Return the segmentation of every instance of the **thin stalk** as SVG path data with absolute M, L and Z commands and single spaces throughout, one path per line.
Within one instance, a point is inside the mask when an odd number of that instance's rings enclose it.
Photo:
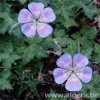
M 80 53 L 80 41 L 78 39 L 78 53 Z
M 74 18 L 78 16 L 81 12 L 89 6 L 93 4 L 95 2 L 93 1 L 88 5 L 84 7 L 86 8 L 84 8 L 74 16 Z

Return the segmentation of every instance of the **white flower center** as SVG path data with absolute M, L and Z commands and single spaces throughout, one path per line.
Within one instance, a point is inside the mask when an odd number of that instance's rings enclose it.
M 71 72 L 72 74 L 77 72 L 78 71 L 74 68 L 72 66 L 69 70 L 70 74 Z

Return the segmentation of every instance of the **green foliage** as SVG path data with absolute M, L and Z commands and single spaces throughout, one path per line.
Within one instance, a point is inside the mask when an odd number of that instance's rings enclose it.
M 68 14 L 67 12 L 62 6 L 62 14 L 64 18 L 65 21 L 64 26 L 67 28 L 71 27 L 69 26 L 74 26 L 75 24 L 75 23 L 74 19 L 69 16 L 69 12 Z M 64 22 L 63 19 L 62 22 Z M 66 22 L 67 22 L 67 23 L 66 24 Z
M 95 43 L 94 46 L 94 54 L 92 60 L 95 62 L 99 62 L 100 64 L 100 45 Z
M 41 83 L 37 80 L 38 74 L 41 68 L 41 66 L 44 66 L 42 60 L 49 57 L 49 55 L 47 51 L 52 49 L 54 52 L 58 52 L 60 48 L 61 50 L 62 48 L 62 53 L 69 53 L 72 55 L 80 51 L 82 53 L 87 56 L 90 60 L 92 62 L 100 63 L 100 43 L 95 42 L 95 39 L 98 35 L 99 30 L 95 26 L 86 23 L 86 20 L 91 20 L 93 21 L 95 16 L 100 14 L 100 9 L 90 0 L 9 0 L 1 0 L 0 3 L 0 90 L 11 89 L 13 89 L 13 86 L 17 84 L 20 88 L 19 89 L 19 95 L 20 95 L 24 92 L 22 91 L 26 91 L 30 92 L 30 96 L 32 99 L 36 95 L 38 95 L 36 86 Z M 44 39 L 39 37 L 37 34 L 34 38 L 29 38 L 23 35 L 21 31 L 21 26 L 18 22 L 18 15 L 21 8 L 25 8 L 28 4 L 31 1 L 36 2 L 40 2 L 44 3 L 45 7 L 48 6 L 52 7 L 56 15 L 56 20 L 50 25 L 52 26 L 54 30 L 52 34 Z M 86 93 L 95 93 L 100 91 L 99 83 L 99 74 L 94 74 L 93 77 L 92 81 L 88 84 L 84 84 L 83 89 L 79 92 Z M 50 92 L 55 94 L 57 93 L 53 90 Z M 49 98 L 49 100 L 53 100 L 55 99 Z M 93 98 L 89 98 L 87 99 L 91 99 Z M 64 99 L 61 100 L 65 100 L 65 97 Z M 75 27 L 75 29 L 72 28 Z M 59 100 L 59 98 L 56 99 Z
M 23 4 L 28 0 L 17 0 L 22 4 Z
M 76 41 L 74 41 L 70 39 L 68 42 L 66 50 L 65 48 L 64 51 L 66 53 L 71 53 L 69 54 L 73 55 L 78 52 L 78 42 Z M 76 44 L 76 48 L 75 46 Z
M 84 84 L 82 90 L 80 91 L 80 93 L 84 93 L 88 95 L 87 97 L 88 97 L 88 99 L 90 99 L 90 100 L 96 100 L 96 98 L 99 98 L 100 97 L 100 86 L 96 85 L 100 83 L 100 75 L 96 73 L 96 74 L 93 74 L 93 78 L 92 78 L 92 81 L 88 85 Z M 89 91 L 88 91 L 89 90 Z M 92 94 L 93 94 L 93 95 Z M 92 96 L 91 96 L 92 95 Z
M 8 79 L 11 74 L 12 73 L 8 70 L 2 70 L 4 71 L 0 72 L 0 89 L 3 90 L 8 89 L 12 89 L 12 87 Z

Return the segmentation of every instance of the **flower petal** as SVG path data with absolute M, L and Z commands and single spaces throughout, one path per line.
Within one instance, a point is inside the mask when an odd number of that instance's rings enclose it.
M 99 5 L 100 5 L 100 1 L 98 0 L 94 0 L 94 3 L 98 4 Z
M 70 54 L 65 54 L 63 55 L 59 58 L 58 58 L 56 63 L 57 65 L 58 66 L 65 69 L 69 69 L 72 65 L 72 58 Z
M 75 74 L 85 83 L 91 82 L 90 81 L 92 77 L 92 69 L 89 67 L 85 67 L 80 69 L 79 69 L 77 73 Z
M 65 85 L 65 88 L 69 91 L 77 91 L 81 90 L 82 86 L 81 82 L 75 74 L 72 74 L 67 81 Z
M 29 4 L 28 7 L 31 12 L 36 20 L 37 19 L 38 19 L 40 15 L 44 9 L 44 7 L 43 3 L 37 3 L 33 2 Z
M 77 69 L 80 68 L 85 67 L 89 62 L 88 58 L 85 56 L 79 53 L 75 55 L 73 59 L 73 67 L 76 67 Z
M 55 78 L 55 82 L 58 84 L 61 84 L 65 82 L 69 76 L 71 74 L 68 72 L 66 72 L 66 70 L 60 68 L 56 68 L 53 72 L 54 78 Z
M 36 32 L 36 23 L 30 23 L 22 25 L 21 29 L 23 33 L 24 34 L 28 37 L 30 37 L 30 38 L 34 36 Z
M 53 10 L 49 7 L 45 8 L 40 17 L 39 21 L 42 22 L 53 22 L 56 18 L 56 17 Z
M 34 20 L 31 13 L 26 9 L 22 9 L 19 13 L 18 20 L 19 23 L 24 23 L 33 22 Z
M 45 23 L 38 23 L 37 27 L 37 31 L 40 37 L 44 38 L 51 34 L 53 30 L 51 26 Z

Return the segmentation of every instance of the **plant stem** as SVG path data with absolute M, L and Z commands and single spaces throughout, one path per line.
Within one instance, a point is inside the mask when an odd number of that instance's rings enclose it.
M 80 41 L 78 39 L 78 53 L 80 53 Z
M 74 18 L 78 16 L 81 12 L 89 6 L 93 4 L 94 2 L 93 0 L 89 5 L 85 6 L 82 10 L 75 15 Z

